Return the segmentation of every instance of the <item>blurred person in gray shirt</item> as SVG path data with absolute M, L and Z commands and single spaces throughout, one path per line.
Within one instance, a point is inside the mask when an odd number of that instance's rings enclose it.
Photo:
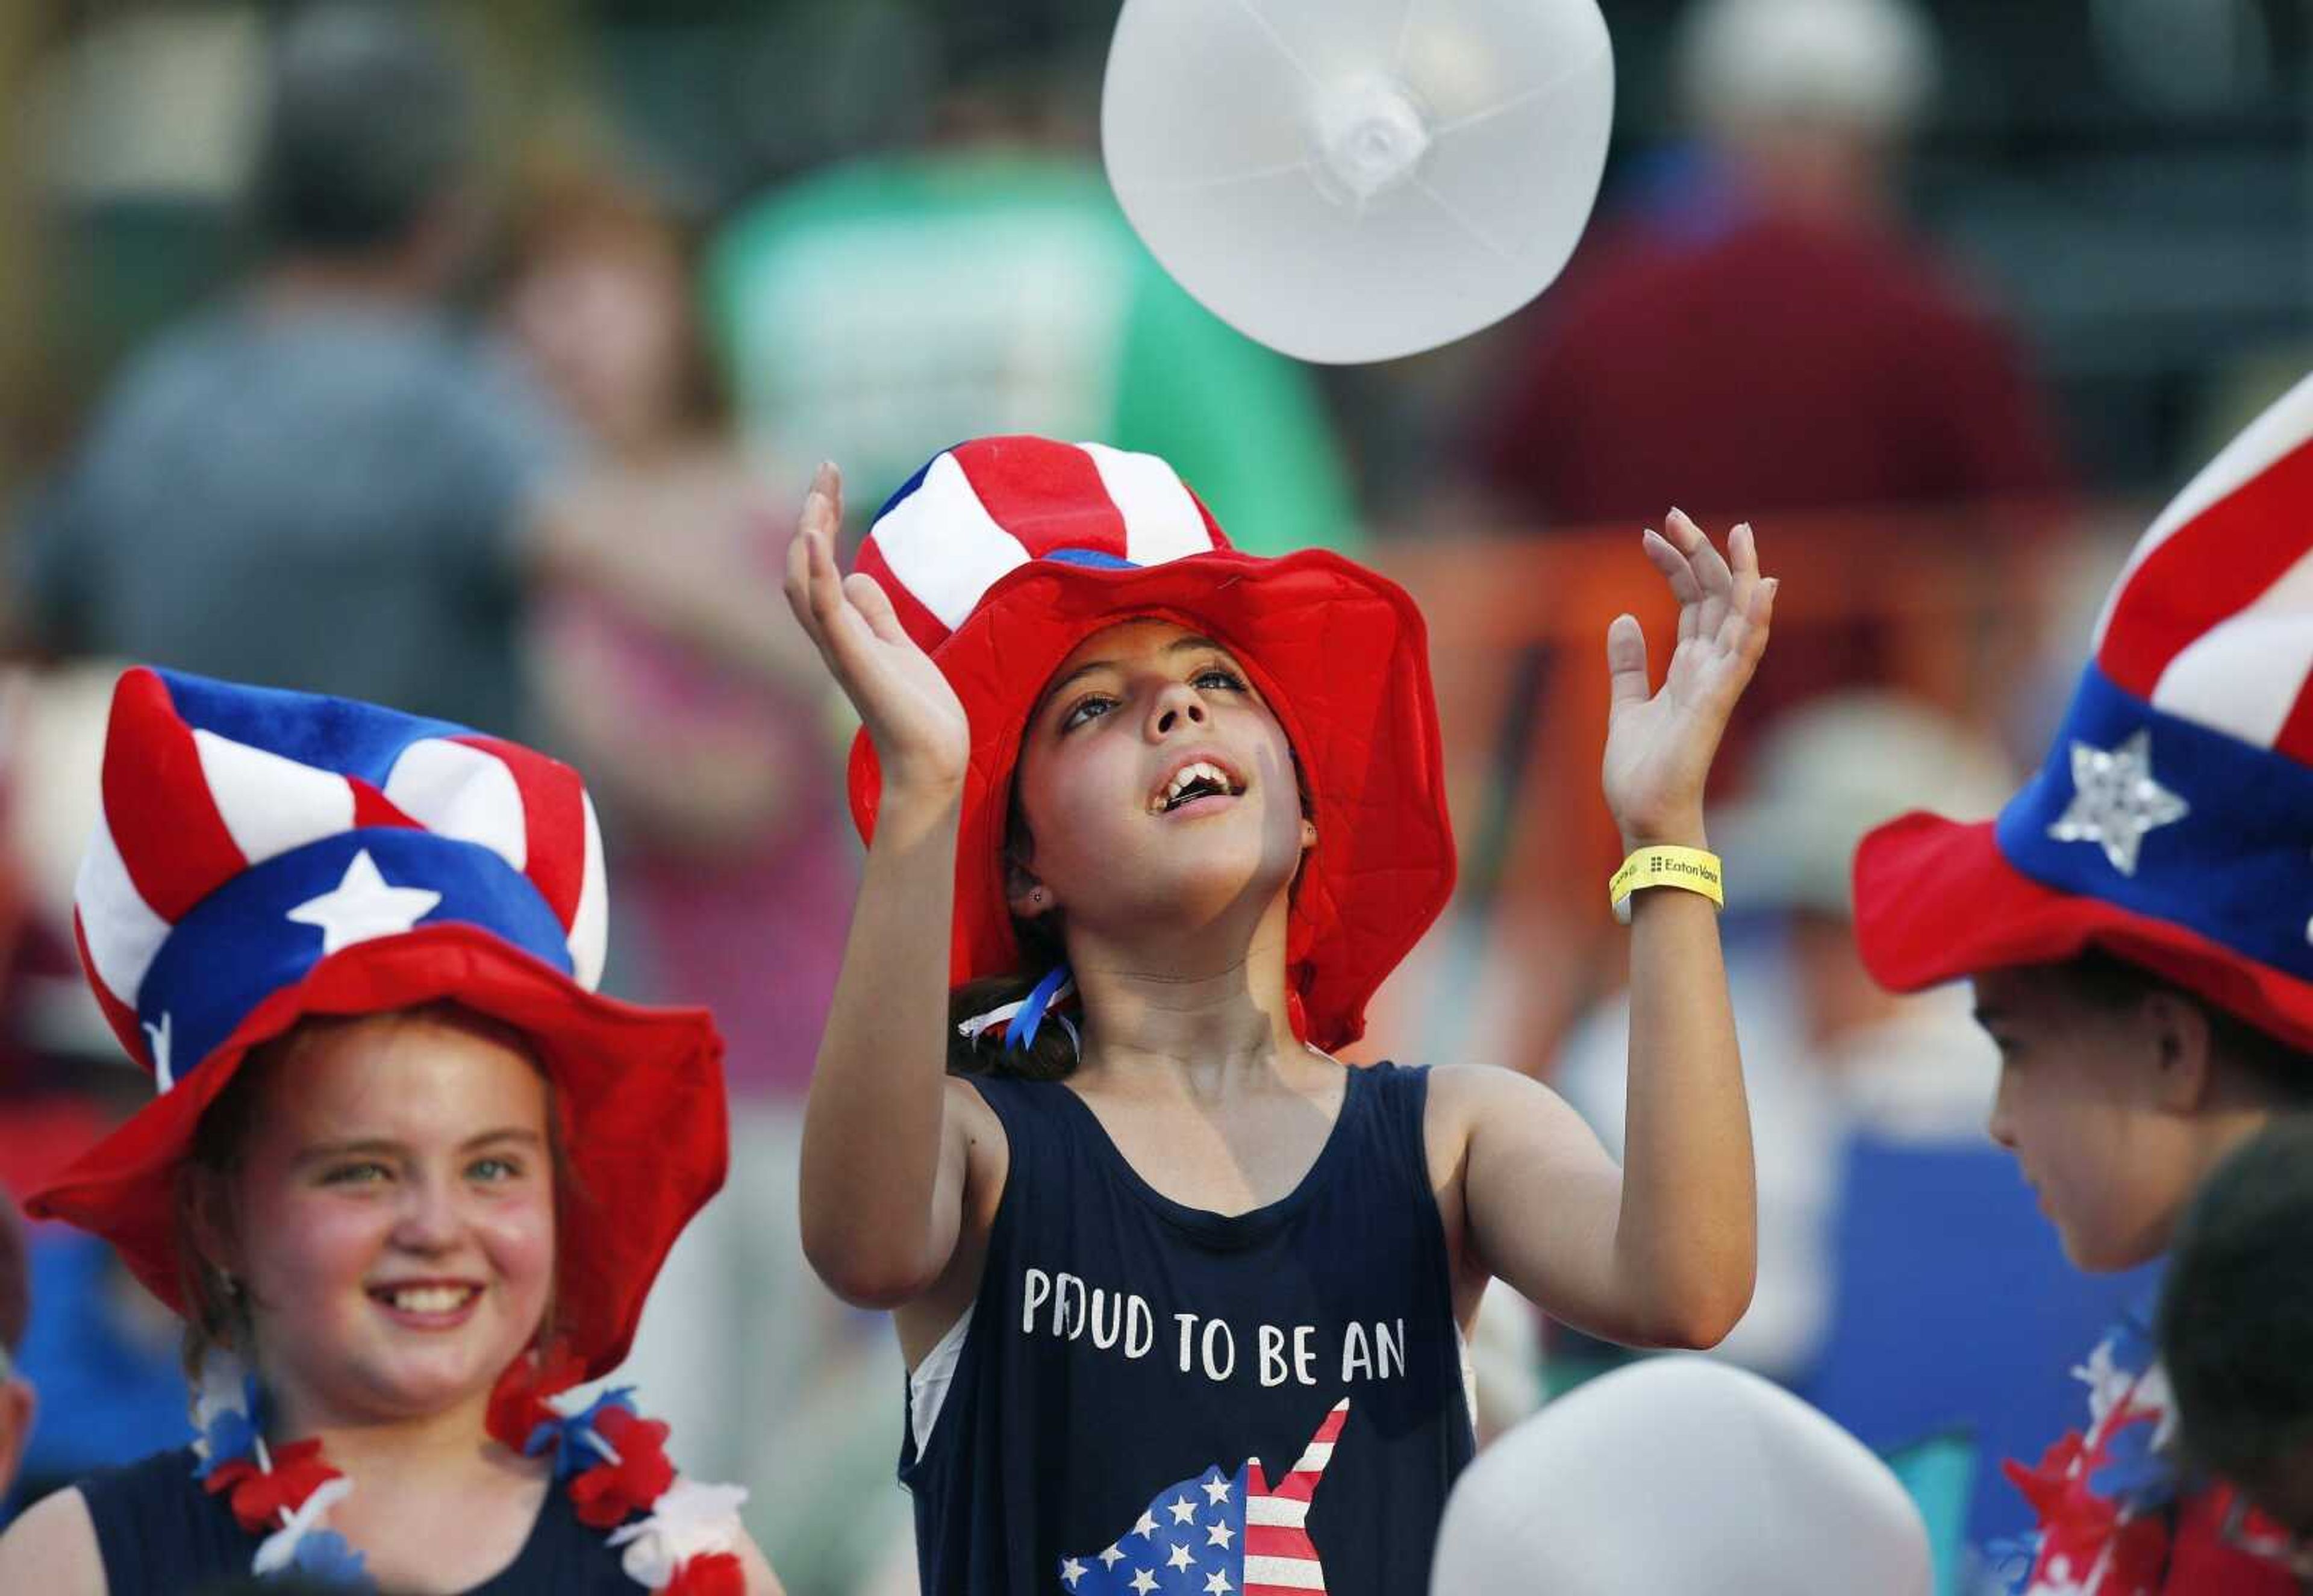
M 563 452 L 555 424 L 512 376 L 464 340 L 444 308 L 479 231 L 472 181 L 475 108 L 459 65 L 415 6 L 329 4 L 301 13 L 277 38 L 252 199 L 261 252 L 249 284 L 134 360 L 96 415 L 78 459 L 38 500 L 24 532 L 20 575 L 29 641 L 54 652 L 123 655 L 228 678 L 328 691 L 519 735 L 525 717 L 515 651 L 524 590 L 540 576 L 588 563 L 553 537 L 546 492 Z

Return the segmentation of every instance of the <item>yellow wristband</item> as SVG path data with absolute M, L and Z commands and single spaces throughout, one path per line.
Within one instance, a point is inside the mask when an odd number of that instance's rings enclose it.
M 1612 877 L 1609 887 L 1610 899 L 1617 922 L 1627 925 L 1631 921 L 1631 895 L 1651 887 L 1675 887 L 1702 895 L 1716 906 L 1723 908 L 1722 866 L 1719 857 L 1704 850 L 1680 846 L 1660 846 L 1642 848 L 1631 855 Z

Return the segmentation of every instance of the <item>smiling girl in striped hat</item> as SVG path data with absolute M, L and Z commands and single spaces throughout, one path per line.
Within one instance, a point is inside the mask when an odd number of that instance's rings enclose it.
M 809 1108 L 803 1166 L 806 1251 L 841 1295 L 893 1311 L 910 1374 L 902 1477 L 915 1495 L 923 1588 L 949 1596 L 1422 1590 L 1446 1489 L 1473 1448 L 1460 1338 L 1495 1276 L 1591 1332 L 1633 1344 L 1704 1346 L 1722 1337 L 1746 1305 L 1754 1268 L 1754 1172 L 1700 818 L 1702 783 L 1728 715 L 1763 647 L 1772 592 L 1740 527 L 1724 559 L 1683 515 L 1645 546 L 1682 602 L 1681 644 L 1657 693 L 1635 621 L 1616 622 L 1605 792 L 1634 859 L 1614 890 L 1632 916 L 1631 1136 L 1627 1175 L 1554 1094 L 1509 1071 L 1344 1067 L 1368 1000 L 1445 903 L 1454 873 L 1421 617 L 1398 587 L 1330 553 L 1244 557 L 1160 460 L 1017 436 L 980 440 L 940 454 L 884 508 L 849 579 L 833 564 L 840 484 L 823 469 L 790 552 L 788 598 L 866 723 L 851 768 L 854 809 L 871 847 Z
M 620 1363 L 668 1246 L 723 1179 L 726 1144 L 718 1037 L 703 1012 L 640 1010 L 597 995 L 607 909 L 594 810 L 574 772 L 523 747 L 362 704 L 136 669 L 118 684 L 104 753 L 101 813 L 76 890 L 76 925 L 90 980 L 124 1048 L 155 1077 L 156 1097 L 27 1206 L 105 1236 L 144 1285 L 186 1319 L 196 1439 L 190 1446 L 96 1476 L 34 1506 L 0 1540 L 0 1590 L 63 1596 L 163 1596 L 251 1571 L 361 1589 L 517 1596 L 656 1590 L 683 1596 L 763 1596 L 778 1587 L 734 1514 L 739 1492 L 681 1479 L 665 1456 L 666 1427 L 640 1417 L 623 1391 L 582 1402 L 570 1389 Z

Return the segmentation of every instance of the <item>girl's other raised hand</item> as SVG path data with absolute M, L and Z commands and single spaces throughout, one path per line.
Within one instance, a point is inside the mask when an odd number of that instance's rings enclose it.
M 1701 845 L 1703 785 L 1729 715 L 1765 650 L 1777 580 L 1761 576 L 1753 531 L 1746 522 L 1732 529 L 1725 557 L 1686 514 L 1673 509 L 1662 531 L 1646 531 L 1643 548 L 1680 603 L 1677 643 L 1660 689 L 1652 689 L 1645 638 L 1636 618 L 1625 613 L 1610 626 L 1607 641 L 1611 681 L 1610 722 L 1604 762 L 1604 793 L 1628 848 L 1656 843 Z
M 960 785 L 968 763 L 969 731 L 964 708 L 943 673 L 901 627 L 890 599 L 872 577 L 857 572 L 845 578 L 836 566 L 834 548 L 842 516 L 840 473 L 831 463 L 817 469 L 787 555 L 785 590 L 790 607 L 864 723 L 881 764 L 885 793 L 947 793 Z

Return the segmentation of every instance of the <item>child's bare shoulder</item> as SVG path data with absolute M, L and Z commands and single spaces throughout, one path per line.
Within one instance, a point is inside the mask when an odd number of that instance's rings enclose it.
M 1000 1118 L 970 1076 L 950 1074 L 945 1080 L 945 1098 L 948 1122 L 962 1128 L 973 1141 L 989 1143 L 1000 1151 L 1005 1144 L 1005 1135 Z
M 969 1078 L 951 1075 L 945 1082 L 945 1118 L 952 1149 L 961 1146 L 968 1201 L 974 1207 L 985 1207 L 983 1217 L 992 1216 L 993 1198 L 999 1192 L 1010 1162 L 1008 1140 L 1000 1118 Z
M 1546 1104 L 1563 1105 L 1563 1099 L 1551 1087 L 1514 1069 L 1492 1064 L 1438 1065 L 1429 1070 L 1429 1109 L 1430 1116 L 1473 1117 L 1492 1110 L 1535 1112 Z
M 77 1488 L 66 1488 L 46 1497 L 21 1514 L 0 1538 L 0 1590 L 50 1592 L 55 1596 L 106 1596 L 108 1584 L 87 1501 Z
M 1591 1135 L 1577 1112 L 1555 1089 L 1513 1068 L 1488 1065 L 1454 1065 L 1431 1068 L 1424 1134 L 1434 1169 L 1459 1166 L 1482 1130 L 1491 1145 L 1517 1145 L 1544 1151 L 1570 1142 L 1587 1143 Z

